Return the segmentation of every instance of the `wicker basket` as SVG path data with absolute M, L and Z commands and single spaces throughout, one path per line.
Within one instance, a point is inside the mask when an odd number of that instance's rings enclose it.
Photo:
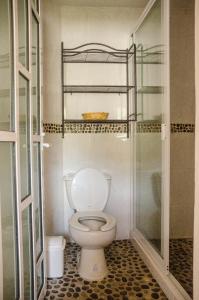
M 105 112 L 89 112 L 87 113 L 82 113 L 82 116 L 84 120 L 107 120 L 109 113 Z

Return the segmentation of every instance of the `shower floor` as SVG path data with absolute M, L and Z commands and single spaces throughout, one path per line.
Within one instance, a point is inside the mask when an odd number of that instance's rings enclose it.
M 193 292 L 193 244 L 193 240 L 191 239 L 171 239 L 170 242 L 170 271 L 172 274 L 183 287 L 192 298 Z
M 183 287 L 186 291 L 192 298 L 193 294 L 193 239 L 170 239 L 169 250 L 170 251 L 169 256 L 170 261 L 169 264 L 169 268 L 170 272 Z M 150 242 L 156 249 L 156 250 L 160 251 L 161 247 L 161 240 L 159 239 L 151 239 Z
M 90 300 L 94 299 L 105 300 L 114 300 L 118 299 L 125 300 L 150 300 L 157 299 L 166 300 L 167 298 L 133 246 L 130 240 L 121 240 L 119 241 L 114 241 L 105 251 L 106 258 L 109 270 L 109 275 L 100 282 L 95 281 L 89 282 L 79 277 L 76 269 L 77 259 L 76 259 L 80 249 L 78 245 L 74 243 L 67 243 L 65 251 L 65 262 L 64 277 L 60 279 L 49 279 L 47 283 L 47 291 L 45 300 L 56 299 L 56 300 L 67 299 L 79 299 L 83 300 L 85 299 Z

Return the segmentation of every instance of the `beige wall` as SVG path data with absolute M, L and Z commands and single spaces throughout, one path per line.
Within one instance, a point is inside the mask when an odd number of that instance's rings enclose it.
M 199 279 L 199 254 L 198 256 L 199 250 L 199 220 L 198 216 L 199 208 L 199 17 L 198 19 L 199 13 L 199 0 L 195 0 L 195 54 L 196 52 L 195 61 L 195 75 L 196 97 L 196 114 L 195 112 L 196 120 L 196 129 L 195 152 L 195 199 L 194 222 L 194 280 L 193 285 L 194 289 L 194 295 L 193 299 L 195 300 L 199 299 L 199 287 L 198 283 Z
M 171 123 L 184 123 L 195 124 L 195 92 L 194 69 L 194 0 L 186 1 L 172 0 L 170 8 L 170 71 L 170 84 L 171 96 L 170 101 Z M 171 238 L 193 237 L 193 232 L 194 197 L 194 147 L 195 137 L 194 133 L 171 133 L 171 152 L 170 187 L 170 230 Z
M 194 123 L 195 119 L 195 93 L 194 70 L 194 0 L 171 0 L 170 3 L 170 62 L 171 68 L 170 77 L 171 83 L 170 87 L 171 93 L 171 122 L 182 123 Z

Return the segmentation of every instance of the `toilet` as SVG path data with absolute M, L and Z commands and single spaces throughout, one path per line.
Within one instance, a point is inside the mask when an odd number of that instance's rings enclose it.
M 103 173 L 96 169 L 92 168 L 84 168 L 75 173 L 68 173 L 64 178 L 67 196 L 70 206 L 75 212 L 69 221 L 69 228 L 72 239 L 81 246 L 81 251 L 79 259 L 78 268 L 79 275 L 84 279 L 91 281 L 95 281 L 102 280 L 108 273 L 108 271 L 104 254 L 104 247 L 108 246 L 115 238 L 116 234 L 116 221 L 114 217 L 103 212 L 109 198 L 111 182 L 111 178 L 110 175 Z

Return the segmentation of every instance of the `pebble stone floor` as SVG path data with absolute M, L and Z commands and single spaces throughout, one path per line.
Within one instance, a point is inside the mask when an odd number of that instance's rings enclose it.
M 193 275 L 193 240 L 191 239 L 171 239 L 170 242 L 170 271 L 180 283 L 191 297 L 193 296 L 193 279 L 192 281 Z
M 156 281 L 152 276 L 150 272 L 129 240 L 122 240 L 120 241 L 114 241 L 110 246 L 105 249 L 106 258 L 109 271 L 109 275 L 101 281 L 97 281 L 89 282 L 83 279 L 78 275 L 76 267 L 77 263 L 77 256 L 80 251 L 80 249 L 78 245 L 74 243 L 67 243 L 65 253 L 65 262 L 64 277 L 60 279 L 48 279 L 46 297 L 45 295 L 45 300 L 55 299 L 58 300 L 69 299 L 93 300 L 91 299 L 108 300 L 115 300 L 119 299 L 124 300 L 150 300 L 157 299 L 166 300 L 167 298 Z

